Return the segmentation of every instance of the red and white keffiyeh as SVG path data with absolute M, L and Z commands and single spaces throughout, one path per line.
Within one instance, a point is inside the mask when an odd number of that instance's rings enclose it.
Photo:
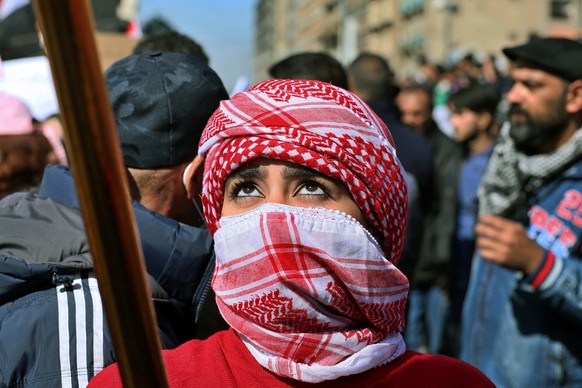
M 392 360 L 406 349 L 400 333 L 404 327 L 404 309 L 408 288 L 408 280 L 394 265 L 400 257 L 406 224 L 407 195 L 404 171 L 396 157 L 390 134 L 382 122 L 361 99 L 345 90 L 320 81 L 290 80 L 267 80 L 223 102 L 211 118 L 202 135 L 199 154 L 206 158 L 202 199 L 208 228 L 214 234 L 217 263 L 213 284 L 220 310 L 226 320 L 236 331 L 260 364 L 279 375 L 303 381 L 316 382 L 362 372 Z M 307 209 L 269 203 L 244 214 L 221 218 L 225 180 L 238 167 L 260 157 L 287 161 L 311 168 L 345 184 L 372 227 L 381 232 L 384 240 L 381 248 L 360 223 L 344 213 L 325 209 Z
M 219 222 L 220 226 L 215 234 L 216 268 L 212 285 L 216 294 L 218 306 L 225 319 L 237 332 L 255 358 L 261 365 L 279 375 L 307 382 L 316 382 L 335 379 L 342 376 L 360 373 L 395 359 L 405 351 L 405 345 L 400 333 L 404 328 L 404 310 L 409 283 L 404 275 L 384 257 L 382 250 L 367 230 L 352 217 L 340 211 L 317 208 L 304 208 L 268 203 L 241 215 L 222 217 Z
M 199 152 L 206 160 L 202 200 L 208 227 L 212 234 L 216 231 L 222 208 L 225 180 L 238 167 L 260 157 L 283 160 L 311 168 L 345 184 L 374 229 L 381 232 L 384 239 L 383 248 L 388 259 L 396 264 L 401 254 L 407 219 L 407 190 L 403 170 L 396 156 L 391 136 L 386 126 L 362 100 L 350 92 L 327 83 L 311 80 L 267 80 L 222 102 L 210 119 L 202 135 Z

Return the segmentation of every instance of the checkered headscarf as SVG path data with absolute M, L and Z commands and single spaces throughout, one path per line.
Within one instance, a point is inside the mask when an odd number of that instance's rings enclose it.
M 372 227 L 384 237 L 383 250 L 390 261 L 396 264 L 402 251 L 408 202 L 404 171 L 396 157 L 392 138 L 386 126 L 360 98 L 345 90 L 327 83 L 311 80 L 267 80 L 222 102 L 205 127 L 200 143 L 199 154 L 206 158 L 202 200 L 209 230 L 213 233 L 217 230 L 224 197 L 224 185 L 228 176 L 239 167 L 253 160 L 261 157 L 286 161 L 308 167 L 345 184 Z

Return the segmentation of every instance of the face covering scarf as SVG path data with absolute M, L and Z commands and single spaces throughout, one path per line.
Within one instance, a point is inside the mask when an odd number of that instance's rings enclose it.
M 219 308 L 224 318 L 235 330 L 258 362 L 264 367 L 278 375 L 302 381 L 314 383 L 363 372 L 393 360 L 406 350 L 400 333 L 404 327 L 404 310 L 408 289 L 408 282 L 405 276 L 385 258 L 380 247 L 366 229 L 350 215 L 334 210 L 294 207 L 276 204 L 266 204 L 238 216 L 222 217 L 214 237 L 217 263 L 212 286 L 215 291 Z

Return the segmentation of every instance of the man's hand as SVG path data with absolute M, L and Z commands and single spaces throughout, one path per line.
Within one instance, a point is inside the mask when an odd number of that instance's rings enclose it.
M 477 236 L 476 243 L 476 247 L 480 250 L 481 258 L 513 270 L 521 271 L 527 275 L 534 272 L 544 257 L 545 251 L 536 242 L 529 238 L 524 227 L 519 223 L 498 216 L 490 215 L 482 215 L 478 220 L 475 230 Z

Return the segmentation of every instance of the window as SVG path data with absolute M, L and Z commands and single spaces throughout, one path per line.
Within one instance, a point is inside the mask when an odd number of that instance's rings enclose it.
M 568 19 L 570 15 L 570 0 L 551 0 L 550 7 L 550 17 L 553 19 Z

